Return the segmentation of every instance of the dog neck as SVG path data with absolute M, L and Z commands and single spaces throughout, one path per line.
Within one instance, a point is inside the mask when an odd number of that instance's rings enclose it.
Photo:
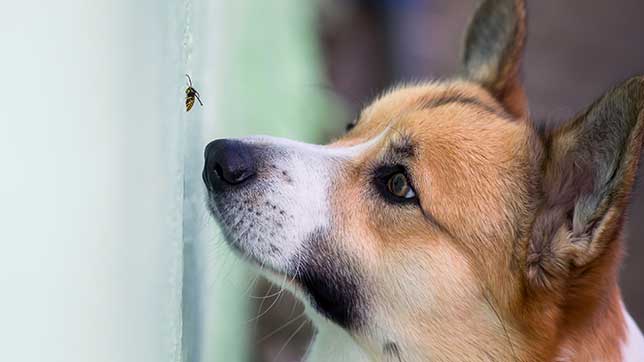
M 547 353 L 545 359 L 560 362 L 593 361 L 595 360 L 612 362 L 640 360 L 642 355 L 634 353 L 644 345 L 644 340 L 639 330 L 624 307 L 618 283 L 618 267 L 621 263 L 621 241 L 616 239 L 606 251 L 603 257 L 571 277 L 562 300 L 554 304 L 561 306 L 556 314 L 558 316 L 550 326 L 548 334 L 554 335 L 552 353 Z M 543 314 L 532 317 L 546 320 Z
M 308 350 L 305 360 L 309 362 L 344 361 L 368 362 L 373 360 L 354 340 L 347 332 L 338 326 L 320 316 L 318 313 L 309 311 L 308 315 L 313 321 L 316 327 L 317 331 L 315 338 Z
M 550 330 L 548 338 L 551 342 L 537 342 L 528 348 L 522 348 L 520 340 L 524 340 L 530 346 L 529 337 L 512 338 L 514 342 L 520 342 L 516 346 L 516 355 L 508 356 L 508 360 L 531 361 L 579 362 L 584 361 L 631 362 L 641 361 L 644 351 L 644 336 L 624 307 L 616 280 L 617 273 L 603 269 L 607 276 L 603 278 L 592 277 L 596 284 L 599 278 L 604 281 L 593 288 L 594 294 L 581 293 L 573 294 L 559 311 L 560 319 Z M 317 327 L 317 335 L 307 354 L 307 362 L 342 360 L 361 362 L 380 360 L 388 356 L 374 355 L 361 347 L 349 333 L 309 309 L 309 316 Z M 405 361 L 424 360 L 421 356 L 435 353 L 426 353 L 434 349 L 430 339 L 426 344 L 427 351 L 406 351 Z M 457 346 L 464 340 L 455 341 L 451 349 L 462 352 Z M 452 359 L 446 354 L 440 360 L 462 360 L 457 355 Z M 552 348 L 547 348 L 548 343 Z
M 641 332 L 623 305 L 618 287 L 615 282 L 605 294 L 597 296 L 595 307 L 588 308 L 578 305 L 572 305 L 563 309 L 563 319 L 560 327 L 557 332 L 556 362 L 598 361 L 617 362 L 629 362 L 640 361 L 644 353 L 644 338 Z
M 579 327 L 576 331 L 564 330 L 560 333 L 565 334 L 558 348 L 558 352 L 553 361 L 558 362 L 569 362 L 598 360 L 605 361 L 639 362 L 644 354 L 644 337 L 636 324 L 618 299 L 616 305 L 611 305 L 606 311 L 605 320 L 598 319 Z M 344 360 L 359 362 L 366 362 L 375 360 L 365 350 L 361 348 L 347 332 L 328 321 L 316 320 L 317 333 L 315 339 L 310 347 L 306 357 L 306 362 L 318 362 Z M 527 356 L 519 360 L 529 361 L 531 357 Z M 621 332 L 612 334 L 615 327 Z M 621 323 L 613 323 L 614 319 Z
M 562 309 L 562 320 L 556 332 L 555 348 L 556 354 L 555 362 L 564 362 L 589 361 L 595 360 L 619 362 L 624 360 L 622 354 L 622 347 L 626 339 L 626 329 L 624 313 L 618 288 L 615 286 L 603 296 L 598 296 L 596 301 L 588 301 L 587 307 L 576 303 L 568 305 Z

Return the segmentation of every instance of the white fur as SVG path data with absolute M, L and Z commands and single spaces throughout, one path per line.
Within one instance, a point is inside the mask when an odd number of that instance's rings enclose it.
M 622 348 L 622 356 L 624 362 L 640 362 L 644 361 L 644 337 L 637 325 L 625 308 L 623 306 L 623 312 L 626 323 L 627 335 L 625 342 Z
M 317 333 L 314 340 L 311 345 L 305 359 L 308 362 L 340 362 L 344 361 L 349 362 L 367 362 L 372 360 L 368 355 L 354 340 L 345 330 L 320 316 L 314 311 L 307 311 L 307 313 L 314 323 L 317 329 Z

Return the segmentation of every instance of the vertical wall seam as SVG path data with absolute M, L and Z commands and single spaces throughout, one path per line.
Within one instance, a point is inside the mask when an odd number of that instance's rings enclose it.
M 186 208 L 189 201 L 185 199 L 187 195 L 186 159 L 189 155 L 186 149 L 187 139 L 187 130 L 185 125 L 188 120 L 188 114 L 185 110 L 185 85 L 179 93 L 182 107 L 180 120 L 180 147 L 181 153 L 180 157 L 182 170 L 181 171 L 181 200 L 182 206 L 181 211 L 181 236 L 179 248 L 181 255 L 179 269 L 181 277 L 181 282 L 176 289 L 179 296 L 178 324 L 175 326 L 177 333 L 175 343 L 176 349 L 173 357 L 173 361 L 178 362 L 185 362 L 189 360 L 184 339 L 185 338 L 184 331 L 185 326 L 184 321 L 185 295 L 184 291 L 186 280 L 185 270 L 186 254 L 185 248 L 187 240 L 185 227 L 186 221 Z M 193 42 L 191 24 L 192 8 L 192 4 L 191 0 L 183 0 L 183 36 L 180 50 L 182 58 L 182 63 L 179 70 L 183 73 L 179 75 L 185 83 L 186 79 L 185 74 L 191 73 L 192 47 Z

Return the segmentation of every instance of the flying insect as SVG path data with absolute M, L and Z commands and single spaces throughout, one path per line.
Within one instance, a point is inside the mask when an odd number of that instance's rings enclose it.
M 186 76 L 188 80 L 188 86 L 185 91 L 186 95 L 185 104 L 186 108 L 186 112 L 189 112 L 192 108 L 195 102 L 195 98 L 198 101 L 201 106 L 203 106 L 203 104 L 200 98 L 199 92 L 194 88 L 193 89 L 192 82 L 190 77 L 187 73 Z

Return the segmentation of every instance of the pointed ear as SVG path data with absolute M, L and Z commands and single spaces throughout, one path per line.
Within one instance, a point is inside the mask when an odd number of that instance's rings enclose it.
M 470 23 L 466 36 L 463 57 L 464 72 L 467 79 L 477 82 L 487 89 L 504 105 L 508 112 L 517 117 L 524 117 L 527 113 L 527 102 L 519 77 L 520 68 L 526 36 L 526 8 L 523 0 L 485 0 L 479 7 Z
M 528 251 L 528 278 L 539 285 L 549 285 L 555 279 L 566 276 L 572 269 L 585 267 L 611 253 L 606 252 L 616 248 L 629 195 L 634 184 L 644 138 L 644 77 L 636 77 L 612 90 L 597 101 L 586 111 L 545 136 L 545 165 L 544 186 L 545 200 L 534 224 Z

